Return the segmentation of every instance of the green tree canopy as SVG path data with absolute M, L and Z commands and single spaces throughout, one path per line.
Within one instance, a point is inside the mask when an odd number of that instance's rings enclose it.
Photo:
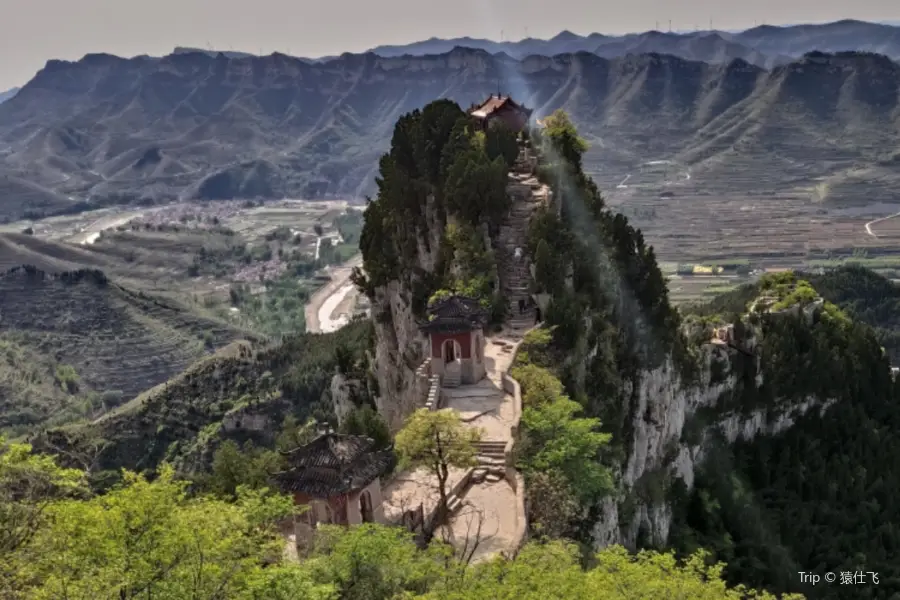
M 60 468 L 51 457 L 32 453 L 31 445 L 7 442 L 0 437 L 0 596 L 11 591 L 8 586 L 13 585 L 17 579 L 17 564 L 22 558 L 20 552 L 47 523 L 49 510 L 53 502 L 62 498 L 86 494 L 86 479 L 80 470 Z
M 283 544 L 275 534 L 274 524 L 293 513 L 293 503 L 290 498 L 239 488 L 236 502 L 188 497 L 185 482 L 176 480 L 172 468 L 164 467 L 155 481 L 151 482 L 138 475 L 126 473 L 123 484 L 104 495 L 87 500 L 63 500 L 53 503 L 48 510 L 48 522 L 19 554 L 17 578 L 24 598 L 152 598 L 178 600 L 185 598 L 254 598 L 255 590 L 269 587 L 287 576 L 279 569 L 264 569 L 266 562 L 279 562 Z
M 607 548 L 594 556 L 595 567 L 585 570 L 580 567 L 577 547 L 561 542 L 533 543 L 526 546 L 513 561 L 498 560 L 471 568 L 464 577 L 446 580 L 446 585 L 438 587 L 425 596 L 430 599 L 453 600 L 596 600 L 641 600 L 661 598 L 676 600 L 775 600 L 773 596 L 741 588 L 729 589 L 721 579 L 721 565 L 707 566 L 704 554 L 696 554 L 681 564 L 670 554 L 646 552 L 633 556 L 619 546 Z M 799 596 L 786 596 L 781 600 L 797 600 Z
M 438 512 L 435 520 L 437 524 L 442 523 L 447 510 L 448 494 L 448 483 L 451 467 L 464 468 L 477 465 L 475 443 L 481 439 L 481 430 L 466 426 L 461 420 L 458 412 L 450 409 L 431 411 L 425 407 L 412 413 L 395 437 L 395 448 L 399 456 L 401 468 L 425 468 L 436 480 L 439 497 Z

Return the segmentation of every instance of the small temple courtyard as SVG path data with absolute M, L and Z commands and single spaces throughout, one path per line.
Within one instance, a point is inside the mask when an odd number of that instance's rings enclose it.
M 482 430 L 482 449 L 479 459 L 480 465 L 472 469 L 452 469 L 448 486 L 451 491 L 459 487 L 450 504 L 455 507 L 448 524 L 435 534 L 449 540 L 461 551 L 478 536 L 478 546 L 471 551 L 472 561 L 478 561 L 511 550 L 517 543 L 517 536 L 524 526 L 524 515 L 518 516 L 516 490 L 502 474 L 505 470 L 503 448 L 512 436 L 511 430 L 516 420 L 516 409 L 513 396 L 505 391 L 502 384 L 502 376 L 510 367 L 523 332 L 509 330 L 485 339 L 484 358 L 486 376 L 477 383 L 441 389 L 443 401 L 440 407 L 456 410 L 468 426 Z M 384 510 L 387 521 L 399 521 L 403 513 L 421 504 L 426 515 L 437 506 L 439 494 L 432 474 L 421 469 L 416 471 L 398 474 L 387 483 L 383 491 Z M 468 474 L 469 482 L 462 482 Z

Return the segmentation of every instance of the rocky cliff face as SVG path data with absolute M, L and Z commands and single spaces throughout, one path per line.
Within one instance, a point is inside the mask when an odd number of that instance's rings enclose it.
M 656 367 L 640 370 L 623 385 L 620 395 L 629 415 L 621 436 L 626 455 L 618 470 L 619 495 L 601 501 L 592 536 L 598 547 L 618 543 L 635 548 L 641 531 L 654 542 L 664 544 L 668 538 L 672 515 L 664 492 L 676 477 L 692 488 L 696 471 L 715 443 L 729 443 L 777 433 L 791 426 L 796 416 L 815 408 L 825 410 L 833 401 L 816 397 L 760 407 L 737 409 L 735 401 L 748 387 L 761 388 L 765 379 L 760 354 L 761 329 L 756 320 L 742 323 L 740 340 L 734 339 L 734 326 L 717 330 L 716 337 L 698 348 L 696 376 L 685 382 L 671 355 Z M 426 210 L 426 225 L 420 229 L 415 262 L 402 278 L 375 288 L 371 306 L 376 335 L 374 367 L 380 390 L 375 403 L 393 431 L 399 430 L 405 417 L 424 403 L 428 390 L 426 339 L 420 333 L 413 305 L 413 291 L 420 278 L 435 271 L 445 223 L 430 198 Z M 531 194 L 530 201 L 539 204 L 546 192 L 543 186 L 525 186 L 512 175 L 507 192 L 519 206 L 530 204 L 519 196 Z M 821 301 L 805 310 L 780 311 L 788 318 L 802 317 L 809 326 L 815 312 L 821 308 Z M 585 348 L 580 372 L 584 373 L 597 348 Z M 700 325 L 702 331 L 686 332 L 688 337 L 709 335 L 708 326 Z M 584 326 L 590 329 L 590 319 L 586 317 Z M 342 395 L 333 388 L 334 399 Z M 546 305 L 547 297 L 537 299 Z
M 693 486 L 696 470 L 717 442 L 731 444 L 739 440 L 748 441 L 760 435 L 774 435 L 791 427 L 795 419 L 813 409 L 827 410 L 836 400 L 810 397 L 794 402 L 777 402 L 775 411 L 769 405 L 741 412 L 722 407 L 727 398 L 739 393 L 742 385 L 762 386 L 765 377 L 759 356 L 754 354 L 761 333 L 752 327 L 740 347 L 712 343 L 701 346 L 699 378 L 693 382 L 684 382 L 670 359 L 656 369 L 642 370 L 635 381 L 625 389 L 623 397 L 633 397 L 630 450 L 620 472 L 621 496 L 605 499 L 599 505 L 599 518 L 592 532 L 596 546 L 619 544 L 634 548 L 642 528 L 654 543 L 664 544 L 668 538 L 672 515 L 670 507 L 659 493 L 677 477 L 689 488 Z M 730 366 L 736 353 L 752 354 L 757 373 L 750 382 L 742 381 Z
M 380 391 L 375 404 L 394 432 L 402 425 L 403 419 L 422 403 L 427 393 L 427 379 L 415 376 L 426 356 L 426 342 L 419 330 L 417 320 L 413 310 L 411 289 L 418 274 L 411 273 L 408 281 L 396 280 L 376 289 L 371 311 L 375 326 L 376 340 L 374 367 Z M 427 226 L 420 232 L 415 270 L 431 273 L 435 270 L 444 224 L 437 213 L 434 199 L 430 197 L 425 211 Z

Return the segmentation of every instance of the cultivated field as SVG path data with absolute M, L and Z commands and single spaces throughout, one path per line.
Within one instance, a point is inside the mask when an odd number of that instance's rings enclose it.
M 59 276 L 36 270 L 17 269 L 0 275 L 0 313 L 3 319 L 0 346 L 5 355 L 0 370 L 0 430 L 94 415 L 170 378 L 206 354 L 238 338 L 253 338 L 253 334 L 216 319 L 199 315 L 187 307 L 121 287 L 98 272 L 81 272 L 77 275 Z
M 313 202 L 284 200 L 260 205 L 239 201 L 176 204 L 139 210 L 99 210 L 75 216 L 49 218 L 38 222 L 22 221 L 0 226 L 0 271 L 22 264 L 30 264 L 49 271 L 69 270 L 87 266 L 100 269 L 128 285 L 156 293 L 175 295 L 202 303 L 211 295 L 221 300 L 228 297 L 229 285 L 233 283 L 259 284 L 282 276 L 293 260 L 305 255 L 313 261 L 319 253 L 328 262 L 340 262 L 354 254 L 358 239 L 344 240 L 336 223 L 349 208 L 348 203 L 339 201 Z M 33 235 L 21 234 L 26 230 L 32 231 Z
M 180 204 L 129 211 L 98 211 L 72 217 L 8 224 L 0 236 L 0 280 L 0 359 L 0 429 L 16 433 L 38 424 L 53 424 L 80 418 L 92 418 L 179 373 L 198 359 L 236 339 L 273 338 L 306 330 L 304 305 L 321 283 L 322 267 L 342 263 L 357 253 L 361 214 L 341 202 L 312 203 L 284 201 L 257 205 L 241 201 Z M 81 272 L 75 280 L 57 274 Z M 34 268 L 29 275 L 19 268 L 25 264 Z
M 883 219 L 870 225 L 871 233 L 865 228 L 871 221 L 900 213 L 900 192 L 895 199 L 879 195 L 882 201 L 863 204 L 859 201 L 867 186 L 858 181 L 851 193 L 836 193 L 836 186 L 798 182 L 795 186 L 786 185 L 783 193 L 755 194 L 747 192 L 754 172 L 761 182 L 767 177 L 764 170 L 742 172 L 736 163 L 731 190 L 726 179 L 718 175 L 711 181 L 703 179 L 708 173 L 703 170 L 689 170 L 675 162 L 655 161 L 635 169 L 606 170 L 594 176 L 603 190 L 609 205 L 625 214 L 653 246 L 660 260 L 667 263 L 711 265 L 743 261 L 754 271 L 774 268 L 825 269 L 852 261 L 883 271 L 891 277 L 900 266 L 900 217 Z M 718 277 L 683 277 L 671 280 L 670 289 L 676 301 L 699 299 L 725 290 L 744 280 Z

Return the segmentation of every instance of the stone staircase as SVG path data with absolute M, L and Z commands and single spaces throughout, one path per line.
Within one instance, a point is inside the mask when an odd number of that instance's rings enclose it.
M 477 457 L 480 465 L 488 467 L 501 466 L 505 466 L 505 451 L 506 441 L 501 441 L 484 440 L 474 444 L 478 452 Z
M 455 388 L 461 386 L 461 366 L 458 364 L 451 363 L 445 366 L 445 371 L 442 378 L 441 385 L 448 388 Z
M 511 207 L 501 226 L 494 248 L 498 266 L 501 290 L 508 300 L 508 325 L 513 329 L 527 329 L 535 324 L 535 311 L 530 302 L 532 276 L 530 269 L 530 260 L 527 255 L 527 236 L 529 223 L 532 215 L 538 208 L 549 201 L 549 188 L 540 183 L 533 173 L 537 161 L 529 145 L 523 145 L 520 150 L 520 154 L 509 176 L 507 191 L 511 199 Z M 524 300 L 527 307 L 524 313 L 519 312 L 519 300 Z M 521 248 L 521 256 L 517 259 L 515 255 L 516 248 Z
M 474 444 L 476 448 L 478 465 L 472 472 L 470 479 L 465 488 L 456 493 L 451 494 L 448 498 L 448 516 L 455 514 L 463 505 L 465 494 L 469 487 L 486 482 L 494 483 L 504 479 L 506 470 L 505 453 L 506 441 L 483 440 Z

